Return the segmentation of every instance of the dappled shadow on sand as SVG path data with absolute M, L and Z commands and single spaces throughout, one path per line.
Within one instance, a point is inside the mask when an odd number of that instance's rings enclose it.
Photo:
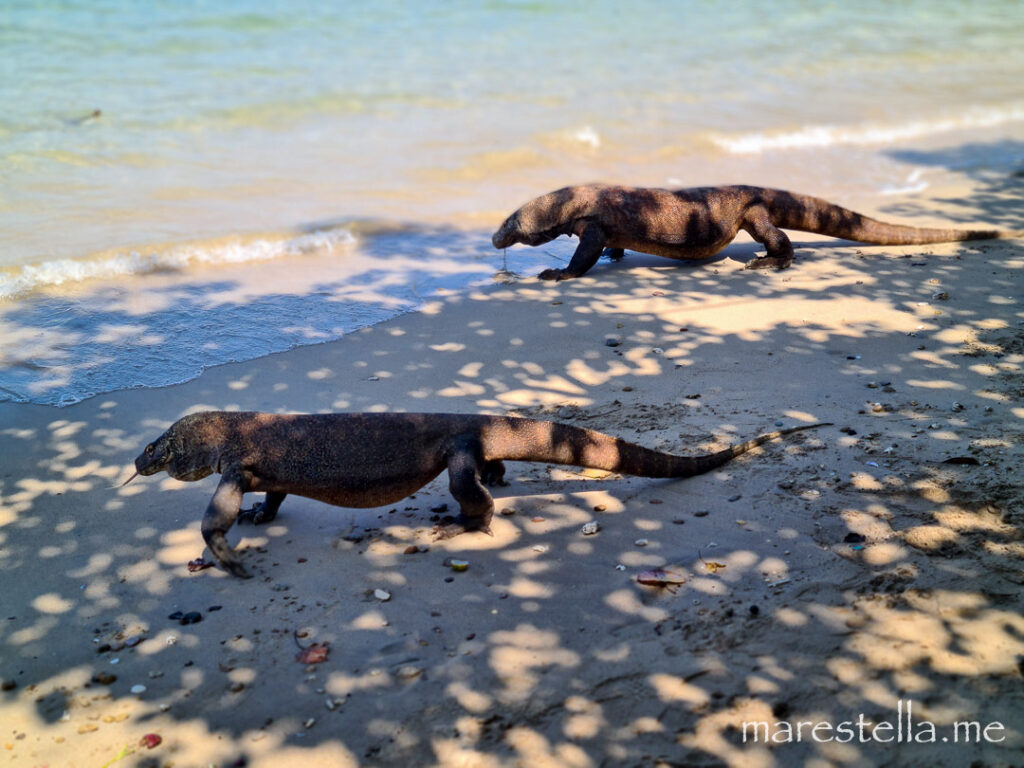
M 0 575 L 7 584 L 0 621 L 0 676 L 17 686 L 0 694 L 11 752 L 20 764 L 59 764 L 68 754 L 102 765 L 146 732 L 162 733 L 164 744 L 126 756 L 131 765 L 286 765 L 321 759 L 339 765 L 650 765 L 1009 764 L 1022 749 L 1019 660 L 1023 654 L 1021 519 L 1022 254 L 1015 244 L 890 249 L 803 249 L 790 272 L 757 276 L 730 263 L 752 257 L 755 246 L 739 244 L 719 264 L 694 268 L 634 256 L 557 287 L 530 281 L 440 299 L 416 316 L 403 316 L 329 344 L 217 370 L 181 388 L 121 393 L 62 410 L 4 405 L 0 451 L 7 459 L 0 487 Z M 828 419 L 836 428 L 800 434 L 707 475 L 683 481 L 653 481 L 524 464 L 509 465 L 510 487 L 497 490 L 496 532 L 431 543 L 430 526 L 448 498 L 443 477 L 398 506 L 355 513 L 289 497 L 274 524 L 232 532 L 256 578 L 236 581 L 213 569 L 189 575 L 184 565 L 203 551 L 197 522 L 217 479 L 187 485 L 165 478 L 113 488 L 136 453 L 186 410 L 206 409 L 513 412 L 579 424 L 677 453 L 704 451 L 783 425 Z M 935 741 L 893 742 L 899 701 L 913 700 L 914 727 L 933 722 Z M 686 578 L 674 591 L 636 583 L 637 573 L 662 567 Z M 952 742 L 956 720 L 1003 725 L 966 744 Z M 328 643 L 325 662 L 298 663 L 298 645 Z M 867 724 L 893 723 L 877 740 L 856 738 L 859 714 Z M 830 733 L 785 739 L 801 722 L 833 724 Z M 744 723 L 763 723 L 774 743 L 754 742 Z M 184 626 L 168 615 L 196 610 L 204 621 Z M 442 567 L 451 555 L 470 561 L 465 573 Z M 582 537 L 580 526 L 596 519 L 599 535 Z M 833 728 L 854 721 L 852 741 Z M 800 267 L 828 262 L 812 279 Z

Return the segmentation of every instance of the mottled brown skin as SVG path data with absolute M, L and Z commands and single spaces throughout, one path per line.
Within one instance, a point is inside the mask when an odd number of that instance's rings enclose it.
M 272 521 L 287 493 L 345 507 L 366 508 L 392 504 L 417 491 L 447 469 L 451 494 L 461 507 L 460 521 L 438 532 L 447 537 L 470 529 L 488 532 L 494 504 L 484 485 L 503 485 L 504 460 L 567 464 L 647 477 L 683 478 L 705 473 L 774 438 L 826 424 L 806 425 L 766 434 L 718 452 L 685 458 L 648 449 L 598 432 L 557 423 L 521 418 L 482 415 L 393 413 L 295 415 L 212 411 L 189 415 L 177 421 L 134 460 L 137 473 L 148 476 L 164 470 L 178 480 L 195 481 L 217 472 L 222 478 L 203 517 L 201 531 L 216 560 L 235 576 L 250 576 L 227 543 L 225 533 L 241 514 L 258 524 Z M 242 496 L 248 492 L 266 492 L 265 502 L 242 513 Z
M 727 246 L 742 229 L 766 247 L 766 256 L 751 260 L 747 269 L 786 268 L 793 262 L 793 246 L 783 229 L 798 230 L 871 244 L 908 245 L 1024 236 L 1024 232 L 919 228 L 881 222 L 817 198 L 779 190 L 747 186 L 732 186 L 678 189 L 636 188 L 595 184 L 560 189 L 532 200 L 510 215 L 492 237 L 493 246 L 501 249 L 517 243 L 538 246 L 564 235 L 575 235 L 581 240 L 567 268 L 546 270 L 539 274 L 540 279 L 561 280 L 583 276 L 597 261 L 606 248 L 613 259 L 621 258 L 625 249 L 683 260 L 706 260 Z

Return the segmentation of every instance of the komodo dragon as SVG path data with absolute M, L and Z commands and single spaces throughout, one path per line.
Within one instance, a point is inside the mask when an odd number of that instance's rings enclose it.
M 793 262 L 793 246 L 782 229 L 792 229 L 872 244 L 909 245 L 1024 236 L 1022 231 L 934 229 L 884 223 L 817 198 L 779 190 L 748 186 L 726 186 L 671 190 L 594 184 L 564 188 L 535 198 L 510 215 L 492 236 L 493 247 L 501 249 L 519 242 L 536 247 L 564 235 L 576 235 L 580 241 L 566 269 L 545 269 L 538 277 L 547 280 L 563 280 L 582 276 L 595 264 L 606 247 L 613 258 L 621 258 L 625 249 L 683 260 L 707 260 L 728 245 L 742 229 L 766 247 L 766 255 L 748 262 L 747 269 L 786 268 Z
M 413 493 L 448 469 L 450 491 L 462 510 L 458 522 L 439 532 L 446 537 L 468 530 L 488 531 L 495 504 L 483 484 L 503 484 L 504 460 L 542 462 L 580 466 L 648 477 L 684 478 L 705 473 L 774 438 L 827 424 L 803 425 L 766 434 L 714 453 L 685 458 L 660 452 L 594 431 L 557 423 L 524 418 L 480 415 L 399 413 L 290 415 L 250 412 L 207 411 L 182 417 L 135 459 L 136 473 L 149 476 L 164 470 L 178 480 L 195 481 L 217 472 L 222 477 L 202 520 L 202 535 L 217 561 L 234 576 L 250 576 L 227 543 L 225 534 L 241 513 L 258 524 L 272 521 L 287 494 L 299 495 L 338 506 L 364 508 L 391 504 Z M 265 502 L 242 513 L 243 493 L 266 491 Z

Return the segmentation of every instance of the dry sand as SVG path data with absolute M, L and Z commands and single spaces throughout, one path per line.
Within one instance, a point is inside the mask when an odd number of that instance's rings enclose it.
M 334 342 L 215 369 L 184 385 L 100 396 L 65 409 L 0 405 L 0 679 L 0 754 L 7 765 L 44 766 L 218 766 L 999 765 L 1024 761 L 1022 469 L 1024 326 L 1024 252 L 1020 241 L 906 248 L 837 246 L 803 237 L 793 269 L 768 275 L 743 270 L 756 246 L 738 242 L 716 263 L 694 267 L 632 254 L 619 264 L 602 263 L 583 279 L 550 286 L 531 279 L 454 297 Z M 826 419 L 836 425 L 775 442 L 709 475 L 682 481 L 652 481 L 539 465 L 509 464 L 510 487 L 497 489 L 496 533 L 432 542 L 432 508 L 450 502 L 444 476 L 397 508 L 351 511 L 290 497 L 271 526 L 231 531 L 256 579 L 240 581 L 213 569 L 190 574 L 185 563 L 204 554 L 198 523 L 217 478 L 185 485 L 161 475 L 118 488 L 139 448 L 186 411 L 205 409 L 510 412 L 580 424 L 678 453 L 708 450 L 783 425 Z M 861 741 L 856 721 L 893 723 L 875 735 L 895 739 L 898 701 L 911 701 L 916 739 L 926 719 L 935 725 L 935 743 Z M 638 571 L 674 565 L 687 579 L 675 592 L 636 583 Z M 783 721 L 794 727 L 793 743 L 744 744 L 742 722 L 763 720 L 783 743 Z M 852 741 L 817 743 L 797 722 L 853 723 Z M 968 745 L 951 742 L 956 720 L 1002 724 Z M 298 644 L 329 643 L 328 659 L 312 666 L 297 662 Z M 199 610 L 203 621 L 184 627 L 168 615 Z M 465 573 L 443 567 L 452 555 L 470 561 Z M 147 732 L 163 738 L 153 750 L 135 746 Z M 589 520 L 602 526 L 594 537 L 580 533 Z M 942 463 L 951 457 L 972 457 L 978 465 Z M 410 543 L 430 550 L 404 555 Z

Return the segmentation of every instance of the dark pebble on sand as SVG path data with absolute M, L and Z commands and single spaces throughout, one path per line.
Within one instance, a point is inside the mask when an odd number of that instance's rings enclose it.
M 734 502 L 739 500 L 742 496 L 741 494 L 737 494 L 728 498 L 729 503 L 730 502 Z
M 750 616 L 754 617 L 759 616 L 760 610 L 758 605 L 751 605 L 748 609 Z
M 220 605 L 214 605 L 207 608 L 208 612 L 213 612 L 217 611 L 222 610 L 222 606 Z
M 198 623 L 202 620 L 201 612 L 193 611 L 184 614 L 180 619 L 180 623 L 183 625 Z
M 862 543 L 866 541 L 866 537 L 862 534 L 856 533 L 851 532 L 846 535 L 844 539 L 844 543 Z
M 108 672 L 98 672 L 92 676 L 92 681 L 102 685 L 109 685 L 116 681 L 117 679 L 116 675 Z
M 17 686 L 17 683 L 13 680 L 4 680 L 0 685 L 0 690 L 7 692 L 14 690 Z
M 450 583 L 454 581 L 454 577 L 450 576 L 446 577 L 445 577 L 444 581 L 447 583 Z
M 697 517 L 705 517 L 709 514 L 709 510 L 698 510 L 693 514 Z
M 840 432 L 851 436 L 857 434 L 856 430 L 850 427 L 845 427 L 840 429 Z
M 448 503 L 443 503 L 436 506 L 431 507 L 429 511 L 436 513 L 442 513 L 447 511 L 448 507 Z
M 166 617 L 170 620 L 179 621 L 182 619 L 184 615 L 182 611 L 176 611 Z

